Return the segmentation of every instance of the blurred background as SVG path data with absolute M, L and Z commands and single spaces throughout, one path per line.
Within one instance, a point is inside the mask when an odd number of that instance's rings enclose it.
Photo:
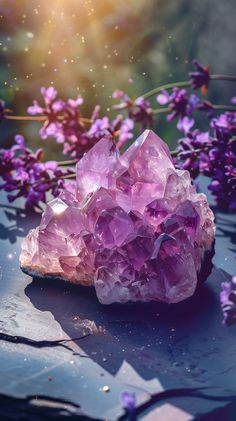
M 83 115 L 88 116 L 96 103 L 100 103 L 104 114 L 112 114 L 112 106 L 111 93 L 117 88 L 124 90 L 132 96 L 137 96 L 161 84 L 186 79 L 193 57 L 198 58 L 201 63 L 211 65 L 212 72 L 234 74 L 236 69 L 235 46 L 236 25 L 235 0 L 226 0 L 222 2 L 214 0 L 0 0 L 0 96 L 16 114 L 26 114 L 27 107 L 35 99 L 40 100 L 40 87 L 54 85 L 62 98 L 76 97 L 79 92 L 84 98 Z M 0 132 L 1 146 L 11 144 L 15 133 L 24 133 L 30 146 L 34 148 L 38 147 L 42 141 L 38 137 L 39 123 L 11 122 L 3 121 Z M 209 98 L 217 103 L 227 103 L 234 92 L 231 82 L 212 82 Z M 155 129 L 168 143 L 173 144 L 177 136 L 175 125 L 167 125 L 163 114 L 157 117 Z M 58 154 L 59 146 L 53 141 L 47 143 L 47 152 L 52 158 Z

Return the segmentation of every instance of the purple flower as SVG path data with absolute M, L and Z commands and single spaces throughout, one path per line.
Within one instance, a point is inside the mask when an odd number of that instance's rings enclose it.
M 83 104 L 83 100 L 84 101 L 82 97 L 79 95 L 76 100 L 70 99 L 67 101 L 69 106 L 69 107 L 74 108 L 76 108 Z
M 18 146 L 19 147 L 22 149 L 25 149 L 25 141 L 23 136 L 19 134 L 18 133 L 15 137 L 15 142 Z
M 221 285 L 222 289 L 220 293 L 220 297 L 221 305 L 225 305 L 229 303 L 229 295 L 231 294 L 232 290 L 232 286 L 230 282 L 223 282 Z
M 118 109 L 118 110 L 122 109 L 131 108 L 133 104 L 131 99 L 130 98 L 126 93 L 121 90 L 115 90 L 112 95 L 112 98 L 120 100 L 120 103 L 115 105 L 114 104 L 114 109 Z
M 172 111 L 170 115 L 167 117 L 168 121 L 171 121 L 178 117 L 181 119 L 185 117 L 186 116 L 192 116 L 193 111 L 197 108 L 196 107 L 198 100 L 196 96 L 192 95 L 188 98 L 187 92 L 185 89 L 173 88 L 172 94 L 170 97 L 170 104 L 169 106 L 171 111 Z
M 134 101 L 132 109 L 129 110 L 128 117 L 134 121 L 134 122 L 142 124 L 141 125 L 141 129 L 143 130 L 147 128 L 148 127 L 152 127 L 153 123 L 153 112 L 150 103 L 142 97 L 139 97 Z
M 8 193 L 7 196 L 10 202 L 11 202 L 20 197 L 24 197 L 26 207 L 31 207 L 36 208 L 40 207 L 40 203 L 46 201 L 46 194 L 49 190 L 53 195 L 57 195 L 63 188 L 63 176 L 73 173 L 67 169 L 62 170 L 59 168 L 57 162 L 55 161 L 42 162 L 42 150 L 38 149 L 35 153 L 26 147 L 23 136 L 17 135 L 15 138 L 15 143 L 9 150 L 1 149 L 0 152 L 0 159 L 1 163 L 0 174 L 3 181 L 0 186 L 0 190 L 4 190 Z
M 160 105 L 164 105 L 168 104 L 171 100 L 171 98 L 167 90 L 162 90 L 162 92 L 161 93 L 157 95 L 156 99 L 157 101 Z
M 83 98 L 79 95 L 75 100 L 71 99 L 65 102 L 57 98 L 57 91 L 52 87 L 48 88 L 42 88 L 41 92 L 44 98 L 45 105 L 42 108 L 35 100 L 32 106 L 28 108 L 28 112 L 33 115 L 39 114 L 45 116 L 45 121 L 39 132 L 42 139 L 53 137 L 57 143 L 63 144 L 63 153 L 69 155 L 74 158 L 79 158 L 108 132 L 117 140 L 118 147 L 120 147 L 133 136 L 132 132 L 134 125 L 134 121 L 140 122 L 143 128 L 152 121 L 152 111 L 148 102 L 141 98 L 139 98 L 133 103 L 125 93 L 121 91 L 116 91 L 113 96 L 118 99 L 122 100 L 122 108 L 128 108 L 128 118 L 124 118 L 120 113 L 114 120 L 110 120 L 108 116 L 99 117 L 100 106 L 95 106 L 88 126 L 81 118 L 80 107 L 83 102 Z
M 33 105 L 29 106 L 27 110 L 30 115 L 35 115 L 42 114 L 44 113 L 44 109 L 40 106 L 36 100 L 34 100 L 33 103 Z
M 92 124 L 89 130 L 88 129 L 88 134 L 89 136 L 93 136 L 98 135 L 98 137 L 101 137 L 103 133 L 104 131 L 104 133 L 109 130 L 110 126 L 109 118 L 105 116 L 106 117 L 101 118 L 97 118 Z
M 180 139 L 178 143 L 178 163 L 181 168 L 189 170 L 193 179 L 200 173 L 212 178 L 208 187 L 216 203 L 220 209 L 235 211 L 236 209 L 236 120 L 236 113 L 230 112 L 226 112 L 211 120 L 212 133 L 202 133 L 198 131 L 188 132 L 185 138 Z
M 232 136 L 236 136 L 236 112 L 226 112 L 217 117 L 212 119 L 211 124 L 211 125 L 216 131 L 218 136 L 226 141 L 227 140 Z
M 16 168 L 15 176 L 15 180 L 20 181 L 28 181 L 29 177 L 29 175 L 24 169 L 20 167 L 21 168 Z
M 142 97 L 138 97 L 133 102 L 127 94 L 120 90 L 115 90 L 112 96 L 115 99 L 121 100 L 119 104 L 114 105 L 114 109 L 123 110 L 127 110 L 128 118 L 134 121 L 134 123 L 138 123 L 141 124 L 142 131 L 143 130 L 148 127 L 152 127 L 153 123 L 153 112 L 150 103 Z
M 48 161 L 44 163 L 44 168 L 47 170 L 52 170 L 50 171 L 54 172 L 56 171 L 58 167 L 58 163 L 55 161 Z
M 117 148 L 121 148 L 127 141 L 133 138 L 133 134 L 132 131 L 134 127 L 134 123 L 132 119 L 128 118 L 124 120 L 123 120 L 120 127 L 119 133 L 119 137 L 117 145 Z
M 114 136 L 115 141 L 117 138 L 117 147 L 119 148 L 123 146 L 125 142 L 133 137 L 132 131 L 134 127 L 134 122 L 129 118 L 124 119 L 121 114 L 117 115 L 115 119 L 110 121 L 108 117 L 99 118 L 98 109 L 96 111 L 96 119 L 95 119 L 87 133 L 91 141 L 92 137 L 94 139 L 93 143 L 101 139 L 105 134 L 109 133 Z
M 49 137 L 55 138 L 57 142 L 63 144 L 63 152 L 77 158 L 81 157 L 86 150 L 89 149 L 89 139 L 84 140 L 85 138 L 84 133 L 84 127 L 81 121 L 79 106 L 83 103 L 83 99 L 80 95 L 75 99 L 69 99 L 66 103 L 60 99 L 57 98 L 57 91 L 52 87 L 45 88 L 41 88 L 41 92 L 44 98 L 45 106 L 41 107 L 36 100 L 34 101 L 32 106 L 28 108 L 28 112 L 32 115 L 40 114 L 45 116 L 45 122 L 39 132 L 42 139 L 46 139 Z
M 178 158 L 180 167 L 184 169 L 189 171 L 194 180 L 199 174 L 201 170 L 202 161 L 204 159 L 212 145 L 212 140 L 208 132 L 201 132 L 198 130 L 194 130 L 193 132 L 189 132 L 186 136 L 178 141 Z M 210 163 L 206 162 L 205 172 L 207 173 L 209 164 Z
M 167 121 L 171 122 L 175 119 L 178 118 L 177 128 L 185 133 L 188 133 L 194 124 L 193 113 L 196 108 L 197 110 L 199 99 L 194 95 L 187 96 L 187 90 L 174 87 L 171 93 L 168 93 L 168 91 L 164 90 L 159 94 L 157 95 L 156 100 L 160 105 L 164 105 L 168 104 L 170 110 L 170 114 L 167 115 Z
M 186 116 L 181 119 L 179 119 L 177 126 L 178 130 L 184 132 L 186 135 L 194 125 L 195 122 L 193 118 L 188 118 L 190 117 Z
M 214 109 L 213 105 L 210 101 L 206 100 L 199 100 L 196 107 L 198 110 L 206 112 L 208 117 L 211 119 L 213 116 Z
M 208 88 L 210 79 L 209 68 L 210 67 L 205 67 L 200 64 L 195 58 L 193 61 L 194 66 L 196 67 L 196 71 L 192 72 L 189 73 L 193 89 L 196 89 L 201 88 L 201 90 L 203 94 L 207 93 Z
M 220 300 L 221 306 L 223 313 L 223 324 L 227 325 L 228 326 L 232 325 L 236 323 L 236 291 L 235 287 L 236 281 L 236 276 L 232 276 L 231 282 L 223 282 L 221 285 Z
M 89 127 L 85 125 L 81 118 L 79 106 L 83 104 L 83 98 L 79 95 L 75 100 L 71 99 L 65 102 L 57 98 L 57 92 L 53 87 L 43 88 L 40 90 L 44 97 L 45 106 L 41 107 L 35 100 L 33 106 L 29 107 L 28 112 L 34 115 L 39 114 L 44 115 L 46 119 L 39 132 L 42 139 L 47 139 L 49 136 L 55 138 L 57 142 L 63 144 L 63 153 L 69 155 L 74 158 L 79 158 L 108 132 L 113 135 L 119 144 L 119 146 L 123 145 L 126 141 L 132 137 L 133 121 L 129 118 L 125 118 L 121 115 L 117 115 L 115 119 L 110 121 L 107 116 L 101 117 L 99 115 L 100 107 L 96 105 L 92 114 Z M 135 111 L 136 119 L 142 119 L 143 124 L 146 117 L 144 108 L 148 104 L 140 100 L 137 104 Z M 128 97 L 119 90 L 114 96 L 127 100 Z
M 126 411 L 131 413 L 135 411 L 136 401 L 136 397 L 135 393 L 131 393 L 127 391 L 123 391 L 125 392 L 122 392 L 120 398 L 122 406 Z
M 227 112 L 214 119 L 211 122 L 212 127 L 214 128 L 215 136 L 212 149 L 209 152 L 209 156 L 211 163 L 211 170 L 209 174 L 212 178 L 209 188 L 219 207 L 222 209 L 236 211 L 236 141 L 235 137 L 236 133 L 236 113 L 231 112 Z
M 41 93 L 44 98 L 46 104 L 48 104 L 48 105 L 52 103 L 52 101 L 54 101 L 57 95 L 57 92 L 54 87 L 51 86 L 47 88 L 43 87 L 41 89 Z
M 64 109 L 65 105 L 64 101 L 63 101 L 59 99 L 55 101 L 51 104 L 51 105 L 53 112 L 57 114 L 62 112 Z M 71 101 L 73 101 L 72 99 Z

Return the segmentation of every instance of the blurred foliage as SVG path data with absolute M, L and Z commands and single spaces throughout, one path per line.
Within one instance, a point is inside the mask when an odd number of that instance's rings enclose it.
M 235 23 L 235 0 L 221 2 L 215 0 L 52 0 L 0 0 L 0 95 L 17 114 L 26 114 L 26 108 L 36 98 L 40 99 L 39 87 L 54 85 L 63 98 L 74 97 L 80 92 L 85 98 L 83 109 L 84 117 L 89 114 L 96 103 L 101 104 L 104 114 L 112 113 L 112 106 L 111 94 L 116 87 L 126 91 L 132 96 L 137 96 L 163 83 L 185 79 L 191 66 L 191 60 L 196 57 L 205 64 L 210 63 L 214 73 L 233 73 L 235 69 L 234 45 L 236 28 Z M 1 130 L 1 143 L 10 144 L 14 133 L 24 132 L 31 145 L 36 148 L 41 142 L 38 136 L 39 123 L 15 123 L 3 122 Z M 213 82 L 210 97 L 214 102 L 223 103 L 228 101 L 232 92 L 232 84 L 223 82 Z M 175 128 L 165 124 L 165 116 L 160 115 L 156 123 L 156 131 L 171 144 L 177 136 Z M 58 146 L 51 142 L 48 147 L 51 157 L 56 154 Z

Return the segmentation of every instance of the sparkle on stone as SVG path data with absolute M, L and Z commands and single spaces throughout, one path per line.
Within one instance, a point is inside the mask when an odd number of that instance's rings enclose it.
M 116 302 L 159 300 L 163 302 L 174 303 L 184 300 L 194 293 L 199 279 L 206 279 L 211 269 L 210 257 L 215 235 L 214 217 L 204 194 L 198 194 L 191 182 L 189 173 L 175 168 L 167 145 L 152 131 L 146 130 L 128 149 L 124 154 L 120 155 L 109 135 L 105 136 L 77 163 L 77 188 L 76 197 L 68 192 L 61 193 L 59 197 L 48 203 L 39 227 L 30 231 L 27 237 L 23 240 L 20 261 L 22 269 L 31 275 L 60 278 L 82 285 L 94 285 L 99 301 L 104 304 Z

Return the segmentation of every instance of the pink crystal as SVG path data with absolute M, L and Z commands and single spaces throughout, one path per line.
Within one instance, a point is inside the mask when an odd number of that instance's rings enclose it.
M 23 241 L 20 259 L 22 269 L 28 273 L 42 277 L 62 278 L 71 282 L 86 285 L 94 285 L 99 301 L 104 304 L 116 302 L 160 300 L 169 303 L 176 303 L 189 297 L 194 293 L 199 278 L 206 278 L 209 273 L 209 264 L 206 270 L 205 260 L 211 253 L 215 232 L 214 219 L 204 194 L 198 194 L 191 182 L 189 173 L 175 168 L 167 146 L 162 140 L 151 131 L 146 130 L 129 148 L 124 154 L 120 155 L 109 135 L 100 140 L 77 164 L 77 197 L 68 192 L 61 193 L 59 197 L 49 202 L 45 210 L 39 227 L 31 231 Z

